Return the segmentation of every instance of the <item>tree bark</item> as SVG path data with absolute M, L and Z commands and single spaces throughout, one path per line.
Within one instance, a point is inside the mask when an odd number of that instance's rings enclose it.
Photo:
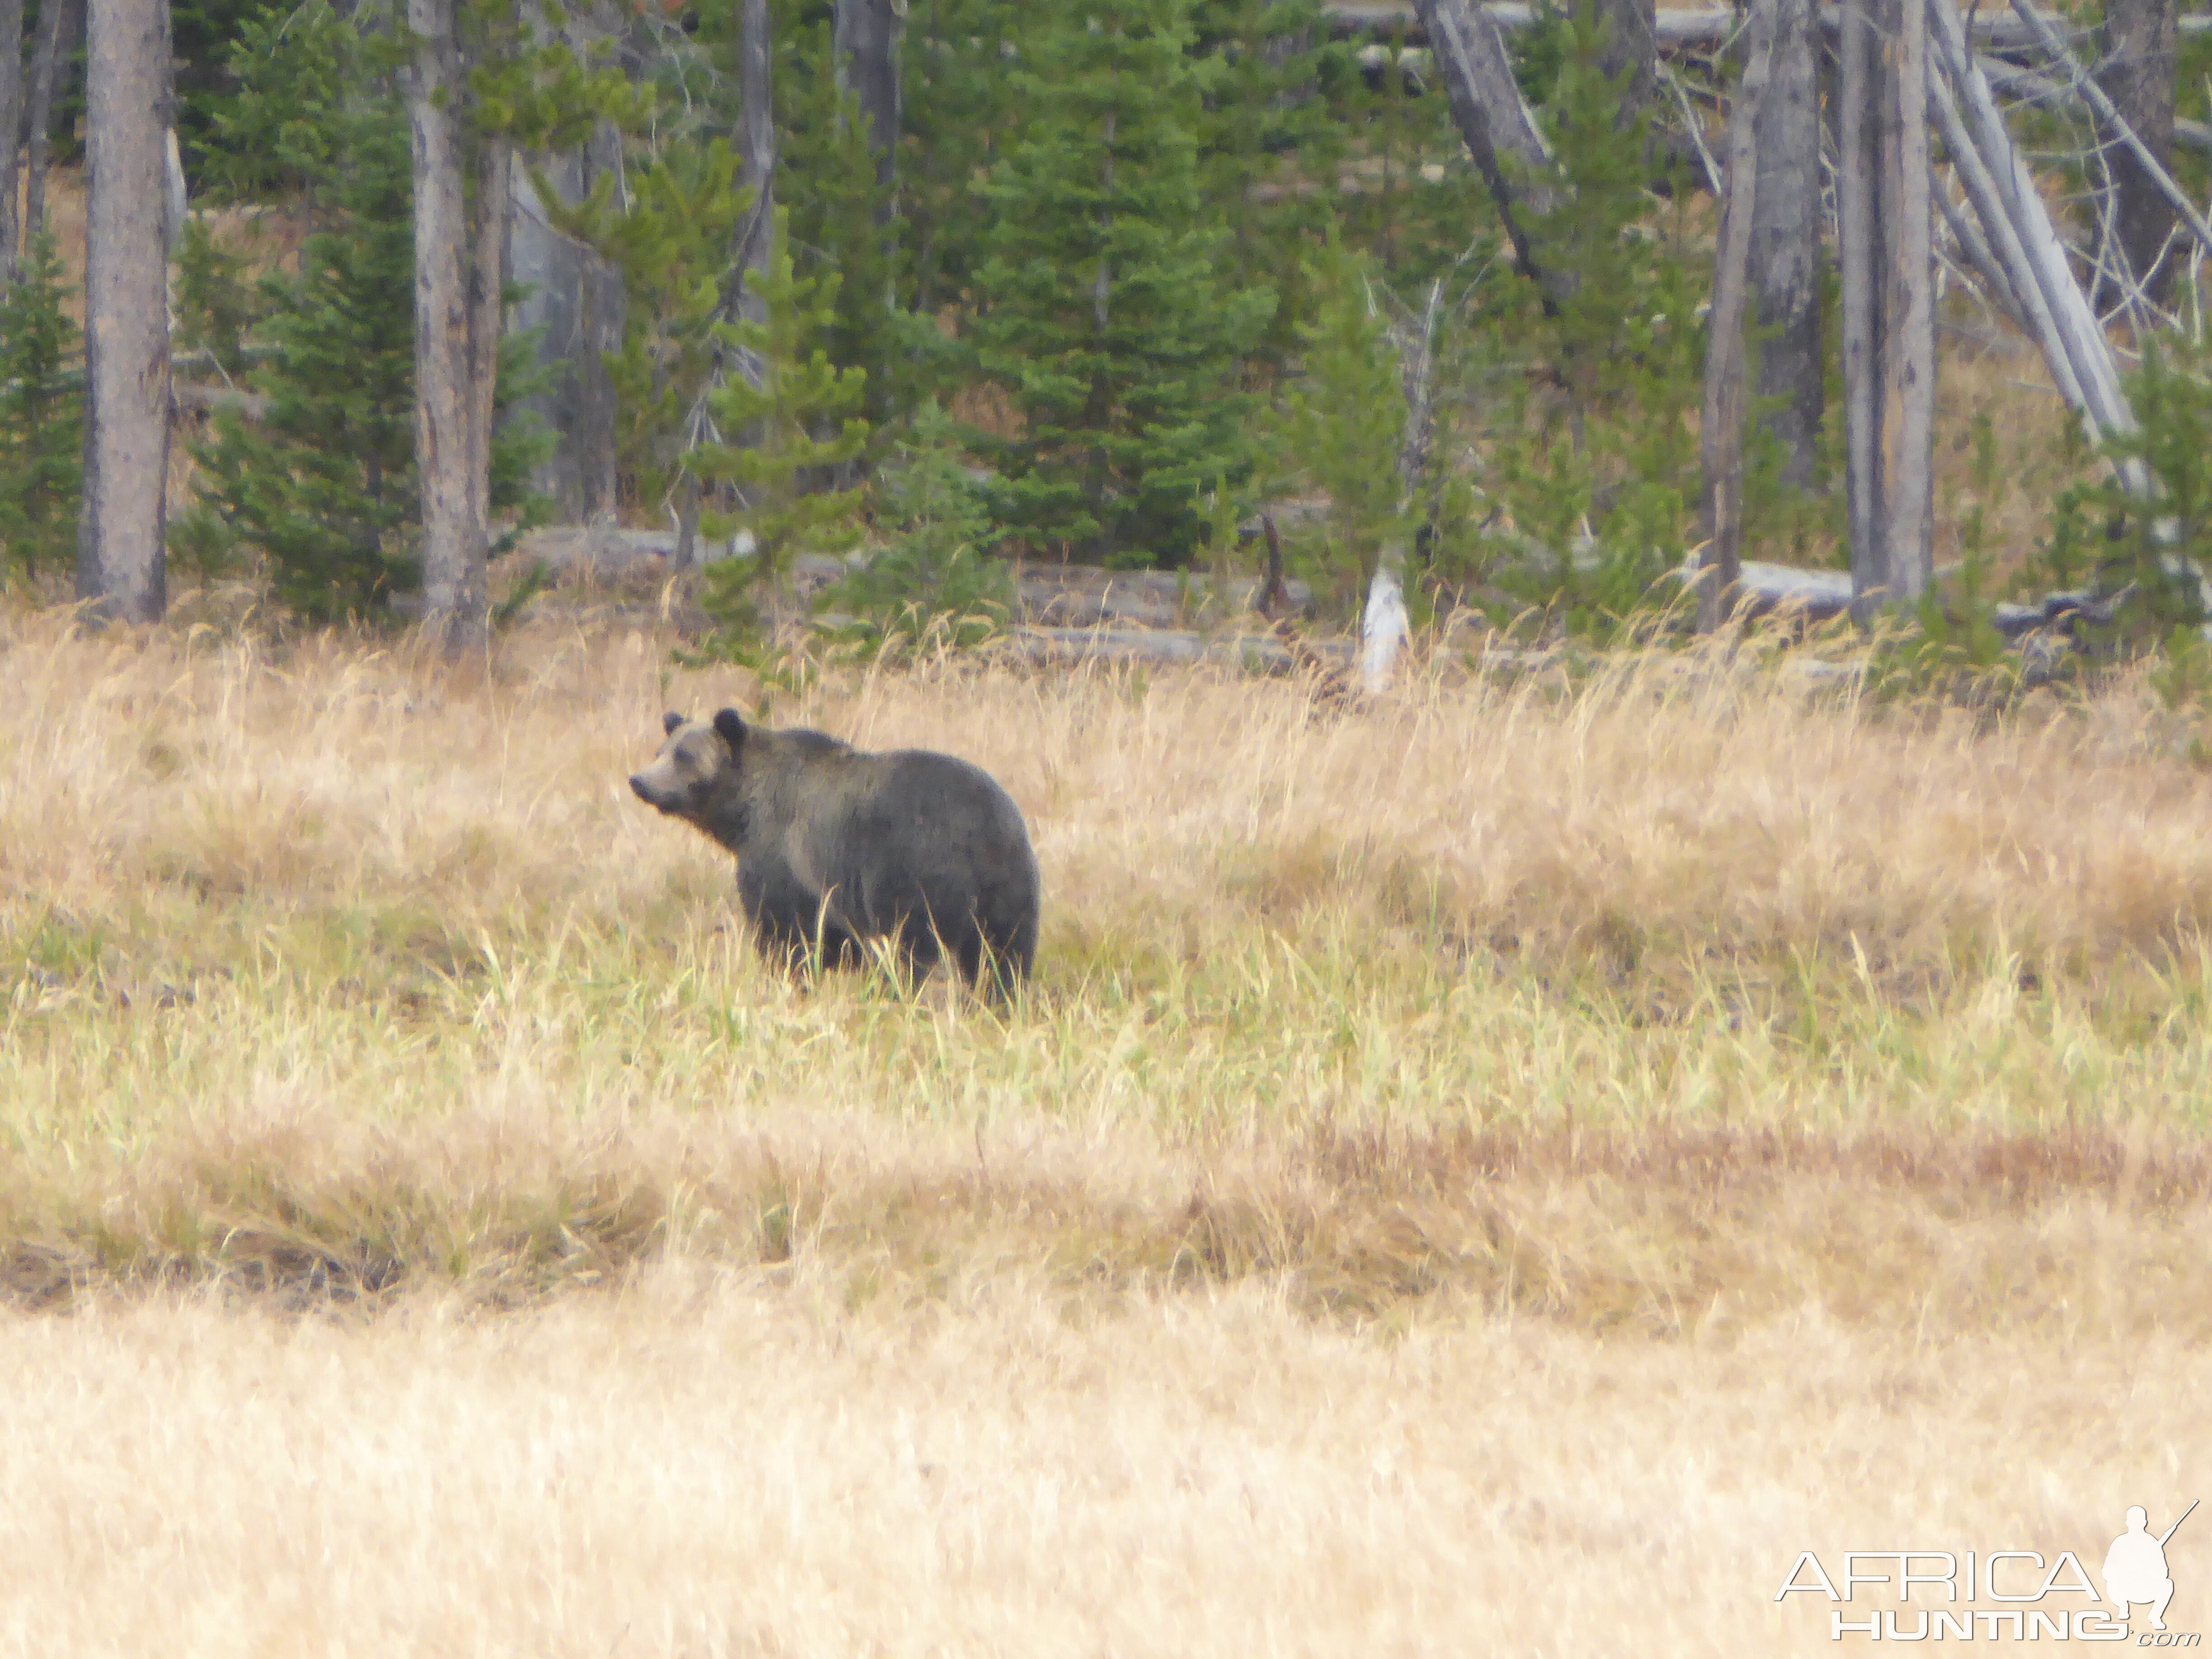
M 45 196 L 50 146 L 49 137 L 55 88 L 68 58 L 68 47 L 82 0 L 48 0 L 42 9 L 29 91 L 27 125 L 26 180 L 23 224 L 25 240 L 45 228 Z
M 1843 16 L 1844 133 L 1841 184 L 1849 511 L 1854 616 L 1865 622 L 1883 605 L 1917 599 L 1930 579 L 1932 562 L 1932 453 L 1935 380 L 1933 291 L 1933 209 L 1926 120 L 1929 95 L 1927 0 L 1847 0 Z
M 2177 21 L 2174 0 L 2106 0 L 2104 20 L 2104 62 L 2096 77 L 2122 118 L 2161 167 L 2170 170 L 2174 138 Z M 2177 260 L 2166 252 L 2175 225 L 2175 212 L 2138 154 L 2108 131 L 2104 133 L 2117 198 L 2114 232 L 2127 266 L 2153 301 L 2163 301 L 2171 291 Z M 2100 309 L 2108 309 L 2126 297 L 2110 291 L 2109 283 L 2097 301 Z
M 1766 88 L 1757 111 L 1758 179 L 1750 228 L 1749 278 L 1758 326 L 1766 334 L 1756 359 L 1755 396 L 1770 406 L 1761 422 L 1784 449 L 1783 481 L 1802 489 L 1813 482 L 1825 405 L 1820 301 L 1824 271 L 1820 184 L 1820 118 L 1817 75 L 1820 42 L 1814 0 L 1778 0 Z
M 471 475 L 474 384 L 461 134 L 464 89 L 453 0 L 408 0 L 408 26 L 419 40 L 404 79 L 412 140 L 415 242 L 416 455 L 421 501 L 425 628 L 449 656 L 482 646 L 486 628 L 485 528 Z
M 1882 89 L 1884 239 L 1889 252 L 1883 276 L 1883 525 L 1881 535 L 1884 599 L 1890 603 L 1914 601 L 1933 574 L 1933 432 L 1936 386 L 1932 181 L 1927 130 L 1928 61 L 1926 0 L 1882 0 L 1884 86 Z
M 1870 617 L 1875 601 L 1869 597 L 1887 579 L 1880 561 L 1881 471 L 1882 331 L 1878 275 L 1885 263 L 1879 200 L 1878 89 L 1881 85 L 1871 0 L 1843 0 L 1839 46 L 1838 242 L 1842 267 L 1842 367 L 1844 384 L 1847 518 L 1856 613 L 1863 622 Z
M 582 316 L 585 271 L 592 256 L 574 239 L 563 235 L 550 224 L 549 210 L 526 174 L 513 187 L 516 206 L 509 247 L 513 279 L 527 290 L 514 308 L 513 327 L 519 333 L 541 330 L 536 349 L 539 368 L 550 376 L 547 386 L 512 410 L 535 416 L 554 437 L 553 451 L 532 475 L 532 489 L 550 500 L 556 520 L 573 523 L 585 520 L 583 475 L 586 462 L 578 431 L 585 413 Z M 573 154 L 549 156 L 541 172 L 562 204 L 573 205 L 583 198 L 584 157 Z
M 896 157 L 902 126 L 902 91 L 898 71 L 898 41 L 900 20 L 892 0 L 836 0 L 834 21 L 835 54 L 841 90 L 857 97 L 876 164 L 878 184 L 888 191 L 895 181 Z
M 1754 227 L 1765 184 L 1759 144 L 1774 53 L 1779 0 L 1753 0 L 1747 25 L 1748 60 L 1729 125 L 1726 191 L 1716 255 L 1700 428 L 1707 546 L 1702 557 L 1697 612 L 1699 631 L 1712 632 L 1726 619 L 1741 574 L 1747 375 L 1745 330 Z
M 490 526 L 489 479 L 498 362 L 504 322 L 513 203 L 514 151 L 511 141 L 501 137 L 483 136 L 478 138 L 473 249 L 467 270 L 468 297 L 469 398 L 468 409 L 470 510 L 484 541 L 489 542 Z
M 617 510 L 617 399 L 607 358 L 622 348 L 626 325 L 626 296 L 620 271 L 597 253 L 586 254 L 580 284 L 579 349 L 576 362 L 577 409 L 575 426 L 583 516 L 591 520 L 611 520 Z M 585 148 L 585 189 L 593 188 L 599 176 L 612 174 L 620 188 L 622 137 L 610 122 L 597 122 Z
M 777 159 L 773 104 L 772 40 L 768 0 L 741 0 L 739 58 L 739 118 L 740 182 L 753 194 L 750 205 L 740 228 L 738 264 L 740 275 L 738 314 L 749 321 L 766 320 L 757 279 L 767 269 L 773 241 L 775 169 Z M 757 366 L 747 365 L 749 377 L 757 374 Z
M 1465 0 L 1416 0 L 1416 10 L 1429 39 L 1455 124 L 1497 208 L 1522 275 L 1550 286 L 1528 238 L 1524 221 L 1549 210 L 1550 197 L 1543 184 L 1553 159 L 1515 81 L 1496 18 Z
M 167 101 L 163 94 L 170 48 L 167 0 L 92 0 L 88 31 L 87 120 L 88 170 L 85 329 L 88 398 L 82 507 L 79 532 L 78 593 L 106 618 L 149 623 L 159 620 L 165 609 L 164 528 L 170 380 L 164 240 Z
M 0 287 L 12 281 L 21 236 L 17 222 L 18 185 L 21 156 L 20 142 L 22 112 L 21 40 L 22 0 L 0 0 Z
M 1946 73 L 1931 81 L 1930 94 L 1940 118 L 1957 129 L 1949 141 L 1955 163 L 1996 251 L 2016 269 L 2013 286 L 2038 325 L 2039 340 L 2059 389 L 2102 435 L 2132 430 L 2134 422 L 2121 390 L 2110 346 L 2068 262 L 2032 173 L 2011 141 L 1986 79 L 1967 48 L 1966 31 L 1951 0 L 1927 0 L 1937 63 Z M 2145 483 L 2140 462 L 2129 460 L 2118 469 L 2130 489 L 2141 489 Z

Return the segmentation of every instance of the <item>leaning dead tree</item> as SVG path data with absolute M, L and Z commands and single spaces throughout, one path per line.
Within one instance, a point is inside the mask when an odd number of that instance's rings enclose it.
M 2117 280 L 2138 305 L 2145 285 L 2118 238 L 2100 237 L 2086 250 L 2071 250 L 2039 183 L 2009 133 L 1987 73 L 1952 0 L 1850 0 L 1839 9 L 1837 242 L 1842 267 L 1848 512 L 1854 613 L 1863 619 L 1881 604 L 1915 599 L 1930 580 L 1935 385 L 1934 309 L 1939 215 L 1958 260 L 2040 350 L 2058 393 L 2098 438 L 2133 428 L 2112 343 L 2071 260 L 2077 251 L 2100 283 Z M 1701 621 L 1711 627 L 1725 611 L 1739 574 L 1745 240 L 1729 233 L 1740 215 L 1739 191 L 1758 189 L 1759 108 L 1773 15 L 1791 0 L 1754 0 L 1748 29 L 1753 57 L 1731 121 L 1728 193 L 1716 276 L 1705 406 L 1709 538 L 1701 556 Z M 2081 103 L 2203 251 L 2212 251 L 2212 228 L 2033 0 L 2012 0 L 2021 41 L 2046 55 L 2043 81 Z M 2130 491 L 2148 495 L 2148 477 L 2131 462 L 2118 470 Z

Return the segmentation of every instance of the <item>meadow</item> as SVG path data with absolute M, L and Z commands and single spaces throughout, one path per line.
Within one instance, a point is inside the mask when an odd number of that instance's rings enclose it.
M 2212 1447 L 2199 1401 L 2211 1381 L 2211 782 L 2147 683 L 2041 694 L 2016 713 L 1893 704 L 1739 660 L 1613 659 L 1568 683 L 1429 666 L 1382 702 L 1322 712 L 1297 684 L 1196 673 L 848 667 L 778 692 L 738 670 L 678 671 L 654 632 L 540 619 L 458 669 L 387 639 L 276 635 L 200 601 L 161 630 L 85 635 L 52 610 L 0 615 L 0 1653 L 843 1653 L 1765 1652 L 1827 1646 L 1826 1608 L 1771 1599 L 1799 1548 L 2103 1548 L 2127 1503 L 2165 1504 Z M 859 975 L 807 986 L 769 973 L 735 924 L 728 858 L 629 794 L 663 711 L 731 705 L 878 747 L 940 747 L 992 769 L 1029 816 L 1047 882 L 1038 980 L 1011 1008 Z M 2176 1629 L 2197 1629 L 2212 1543 L 2175 1541 Z

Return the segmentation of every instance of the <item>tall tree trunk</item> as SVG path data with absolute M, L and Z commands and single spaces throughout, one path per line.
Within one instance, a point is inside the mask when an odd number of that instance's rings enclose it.
M 894 183 L 896 155 L 902 125 L 902 92 L 898 72 L 898 36 L 900 19 L 892 0 L 836 0 L 834 21 L 835 52 L 840 88 L 857 98 L 868 133 L 879 186 L 888 190 Z
M 738 125 L 740 181 L 752 194 L 751 204 L 739 231 L 738 314 L 750 321 L 765 321 L 766 313 L 757 279 L 767 270 L 773 241 L 776 148 L 773 98 L 772 39 L 768 0 L 740 0 L 739 84 L 740 110 Z M 747 364 L 749 378 L 757 377 L 757 366 Z
M 550 500 L 556 520 L 575 523 L 588 518 L 583 505 L 583 473 L 586 462 L 578 430 L 585 414 L 582 323 L 584 273 L 591 255 L 576 240 L 553 228 L 549 210 L 557 204 L 542 203 L 526 174 L 514 185 L 515 204 L 510 248 L 513 278 L 528 291 L 514 307 L 513 327 L 519 332 L 539 331 L 537 349 L 539 370 L 547 376 L 547 385 L 509 413 L 535 416 L 554 437 L 552 452 L 532 474 L 531 489 Z M 585 159 L 578 153 L 548 157 L 541 172 L 562 205 L 582 200 Z
M 165 76 L 170 53 L 167 0 L 92 0 L 88 31 L 87 119 L 88 167 L 85 330 L 88 393 L 82 514 L 79 535 L 78 592 L 105 616 L 133 622 L 156 622 L 165 610 L 164 522 L 170 393 L 165 246 Z
M 34 51 L 27 110 L 24 232 L 27 238 L 45 228 L 45 198 L 50 146 L 49 137 L 56 87 L 69 58 L 68 46 L 84 0 L 47 0 L 41 11 L 38 40 Z
M 488 542 L 491 527 L 489 484 L 498 362 L 503 331 L 513 201 L 514 151 L 511 141 L 501 137 L 485 136 L 478 138 L 473 249 L 467 272 L 469 374 L 468 412 L 470 511 L 483 541 Z M 479 581 L 486 550 L 479 548 Z
M 1887 601 L 1909 603 L 1917 599 L 1932 575 L 1933 505 L 1933 431 L 1936 385 L 1932 178 L 1927 127 L 1929 54 L 1926 0 L 1882 0 L 1886 81 L 1882 108 L 1884 233 L 1890 255 L 1884 271 L 1883 376 L 1886 411 L 1882 428 L 1886 586 Z
M 415 241 L 416 453 L 421 501 L 424 623 L 449 656 L 482 645 L 486 625 L 485 529 L 471 477 L 474 388 L 461 133 L 463 85 L 453 0 L 408 0 L 407 23 L 419 40 L 404 78 L 412 139 Z
M 1747 28 L 1748 57 L 1745 73 L 1729 121 L 1725 196 L 1716 254 L 1700 429 L 1707 542 L 1698 592 L 1698 623 L 1700 631 L 1712 632 L 1726 619 L 1741 574 L 1747 374 L 1745 333 L 1753 232 L 1765 180 L 1759 145 L 1774 56 L 1778 11 L 1784 0 L 1753 0 Z
M 1884 605 L 1912 602 L 1926 587 L 1932 567 L 1932 451 L 1935 380 L 1933 291 L 1933 206 L 1926 122 L 1930 96 L 1926 0 L 1846 0 L 1842 19 L 1844 73 L 1842 189 L 1847 455 L 1854 614 L 1864 622 Z
M 22 0 L 0 0 L 0 287 L 12 281 L 21 233 L 16 221 L 21 155 L 20 137 L 22 115 L 21 38 Z
M 1842 270 L 1842 362 L 1844 387 L 1847 515 L 1856 616 L 1869 618 L 1887 576 L 1880 560 L 1883 348 L 1879 275 L 1885 263 L 1880 201 L 1878 90 L 1881 83 L 1872 9 L 1877 0 L 1843 0 L 1840 12 L 1838 237 Z
M 1778 0 L 1767 84 L 1757 113 L 1758 179 L 1750 227 L 1749 270 L 1757 324 L 1766 334 L 1756 360 L 1755 396 L 1770 405 L 1761 422 L 1784 450 L 1783 479 L 1800 489 L 1812 483 L 1824 410 L 1821 314 L 1823 267 L 1820 159 L 1820 118 L 1817 75 L 1820 41 L 1813 0 Z
M 2106 0 L 2103 47 L 2106 58 L 2097 77 L 2121 117 L 2162 167 L 2171 167 L 2174 134 L 2177 25 L 2175 0 Z M 2166 251 L 2176 222 L 2173 209 L 2134 149 L 2105 133 L 2117 197 L 2114 231 L 2127 266 L 2154 300 L 2163 300 L 2170 291 L 2177 259 Z M 2106 310 L 2123 300 L 2107 282 L 2096 303 Z
M 576 442 L 583 516 L 590 521 L 611 519 L 617 509 L 617 396 L 607 358 L 622 349 L 626 321 L 626 296 L 621 274 L 608 260 L 594 252 L 586 254 L 580 276 L 578 332 Z M 619 189 L 623 139 L 610 122 L 598 122 L 585 145 L 583 187 L 588 191 L 603 174 L 614 174 Z

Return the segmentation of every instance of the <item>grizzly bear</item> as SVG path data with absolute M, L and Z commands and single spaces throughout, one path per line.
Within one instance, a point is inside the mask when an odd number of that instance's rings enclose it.
M 978 982 L 988 958 L 997 990 L 1006 992 L 1032 970 L 1039 923 L 1040 873 L 1024 818 L 996 781 L 970 763 L 930 750 L 866 753 L 821 732 L 748 726 L 733 709 L 723 708 L 708 723 L 667 713 L 665 740 L 653 763 L 629 781 L 645 803 L 690 823 L 737 855 L 739 899 L 761 950 L 787 969 L 811 958 L 842 968 L 865 960 L 865 940 L 890 939 L 907 969 L 919 978 L 947 952 L 970 984 Z

